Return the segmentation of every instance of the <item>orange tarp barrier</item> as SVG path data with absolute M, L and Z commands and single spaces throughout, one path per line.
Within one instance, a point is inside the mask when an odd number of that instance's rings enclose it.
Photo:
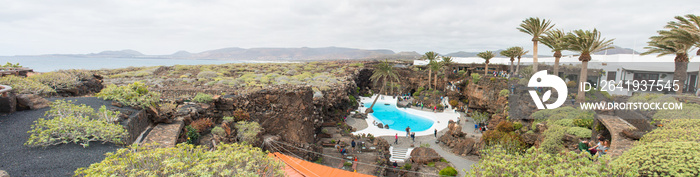
M 371 175 L 367 175 L 330 167 L 303 160 L 285 155 L 278 152 L 268 154 L 268 156 L 273 157 L 282 161 L 285 163 L 285 171 L 288 176 L 297 177 L 295 176 L 312 177 L 333 177 L 337 176 L 348 177 L 374 177 Z

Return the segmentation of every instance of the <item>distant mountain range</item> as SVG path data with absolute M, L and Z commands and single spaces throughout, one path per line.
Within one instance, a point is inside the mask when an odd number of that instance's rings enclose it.
M 204 59 L 227 60 L 248 60 L 271 61 L 287 61 L 310 60 L 339 60 L 362 59 L 377 59 L 381 58 L 398 59 L 413 59 L 417 56 L 420 57 L 420 55 L 414 52 L 403 52 L 395 53 L 391 50 L 381 49 L 371 50 L 335 47 L 313 48 L 304 47 L 300 48 L 252 48 L 248 49 L 240 48 L 225 48 L 206 51 L 198 53 L 192 53 L 185 51 L 179 51 L 169 55 L 146 55 L 134 50 L 106 51 L 97 53 L 83 54 L 51 54 L 47 56 L 64 56 L 81 57 L 104 58 L 156 58 L 179 59 Z
M 77 57 L 100 58 L 153 58 L 176 59 L 204 59 L 227 60 L 270 61 L 298 61 L 321 60 L 341 60 L 376 59 L 405 59 L 409 60 L 421 58 L 422 54 L 413 51 L 409 52 L 401 52 L 395 53 L 391 50 L 383 49 L 376 49 L 372 50 L 335 47 L 313 48 L 304 47 L 300 48 L 253 48 L 247 49 L 234 47 L 232 48 L 225 48 L 206 51 L 198 53 L 192 53 L 185 51 L 179 51 L 169 55 L 146 55 L 134 50 L 106 51 L 97 53 L 83 54 L 59 54 L 41 55 L 44 56 L 66 56 Z M 628 48 L 622 48 L 618 46 L 614 46 L 615 48 L 607 50 L 607 55 L 618 54 L 632 54 L 633 50 Z M 449 53 L 445 56 L 460 57 L 476 57 L 477 52 L 470 52 L 458 51 L 460 52 Z M 597 54 L 605 54 L 605 51 L 596 53 Z M 496 50 L 496 54 L 503 50 Z M 531 57 L 531 55 L 527 55 L 524 57 Z M 541 55 L 539 57 L 550 57 Z M 635 51 L 633 53 L 640 53 Z

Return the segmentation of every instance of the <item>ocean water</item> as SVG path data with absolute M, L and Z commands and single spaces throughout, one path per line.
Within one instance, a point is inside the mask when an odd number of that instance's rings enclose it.
M 374 105 L 372 115 L 381 121 L 381 123 L 389 125 L 389 128 L 394 130 L 405 131 L 406 127 L 410 125 L 411 131 L 423 131 L 428 129 L 432 126 L 434 122 L 432 120 L 408 113 L 404 111 L 399 110 L 394 104 L 386 105 L 382 103 L 378 103 Z M 364 104 L 365 108 L 370 107 L 373 102 L 369 101 Z
M 132 66 L 136 67 L 147 66 L 161 66 L 184 65 L 218 64 L 233 63 L 245 63 L 250 61 L 235 61 L 213 60 L 201 60 L 179 59 L 162 59 L 140 58 L 91 58 L 79 57 L 43 56 L 0 56 L 0 65 L 4 65 L 8 62 L 15 63 L 19 63 L 24 67 L 32 68 L 36 72 L 48 72 L 63 69 L 87 69 L 91 70 L 98 69 L 104 69 L 124 68 Z

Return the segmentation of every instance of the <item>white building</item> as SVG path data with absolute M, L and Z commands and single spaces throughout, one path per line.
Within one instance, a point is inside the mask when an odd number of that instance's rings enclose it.
M 655 55 L 647 55 L 643 56 L 635 54 L 618 54 L 614 55 L 592 55 L 592 60 L 589 62 L 588 69 L 603 69 L 601 79 L 597 79 L 599 83 L 593 85 L 603 86 L 607 85 L 610 80 L 614 80 L 616 84 L 623 82 L 622 87 L 608 91 L 610 94 L 619 95 L 632 95 L 633 92 L 645 92 L 640 89 L 635 91 L 634 88 L 626 89 L 628 81 L 631 87 L 633 83 L 637 83 L 638 87 L 641 80 L 661 80 L 662 85 L 666 85 L 667 82 L 672 83 L 674 70 L 675 70 L 674 55 L 670 55 L 659 57 Z M 684 85 L 684 92 L 695 93 L 698 88 L 698 72 L 700 68 L 700 61 L 696 61 L 695 56 L 689 53 L 690 61 L 687 71 L 688 75 Z M 463 64 L 484 63 L 483 59 L 476 57 L 453 57 L 454 62 Z M 563 56 L 560 60 L 560 65 L 579 65 L 582 63 L 578 60 L 578 56 L 569 56 Z M 490 64 L 510 64 L 510 58 L 506 58 L 499 56 L 490 60 Z M 540 64 L 554 65 L 554 57 L 540 57 L 538 60 Z M 532 58 L 521 58 L 521 65 L 532 65 Z M 422 60 L 414 60 L 414 65 L 426 65 L 428 61 Z M 668 93 L 673 93 L 673 90 L 663 89 L 660 92 L 656 88 L 651 92 Z M 647 88 L 652 84 L 647 82 Z M 563 77 L 561 72 L 557 74 Z M 643 89 L 647 92 L 651 89 Z M 515 62 L 517 65 L 517 58 Z

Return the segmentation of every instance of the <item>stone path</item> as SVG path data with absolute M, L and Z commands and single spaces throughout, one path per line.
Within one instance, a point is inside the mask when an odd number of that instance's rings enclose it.
M 616 116 L 602 115 L 597 115 L 598 120 L 603 123 L 603 124 L 609 131 L 612 137 L 611 144 L 608 154 L 614 157 L 620 155 L 632 147 L 634 141 L 619 134 L 624 130 L 630 128 L 636 128 L 630 124 L 626 121 Z
M 156 143 L 160 147 L 173 147 L 177 144 L 177 139 L 184 125 L 183 118 L 179 116 L 176 120 L 171 123 L 167 124 L 165 123 L 161 123 L 154 127 L 148 134 L 142 144 L 147 144 Z

